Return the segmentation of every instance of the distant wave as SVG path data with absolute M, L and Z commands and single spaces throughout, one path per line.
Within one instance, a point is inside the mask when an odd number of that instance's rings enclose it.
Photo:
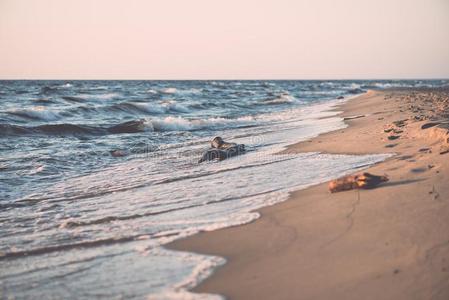
M 73 87 L 73 84 L 69 83 L 64 83 L 64 84 L 48 86 L 43 86 L 40 91 L 40 93 L 46 95 L 56 93 L 60 90 L 63 89 L 69 89 Z
M 171 88 L 166 88 L 161 91 L 162 93 L 169 94 L 173 94 L 177 92 L 177 89 L 175 88 L 169 87 Z
M 64 96 L 61 98 L 69 102 L 73 102 L 78 103 L 85 102 L 86 100 L 85 98 L 72 96 Z
M 184 89 L 180 89 L 182 90 L 173 87 L 169 87 L 167 88 L 166 88 L 159 90 L 162 94 L 198 94 L 202 92 L 204 90 L 196 88 Z M 153 89 L 151 89 L 146 92 L 150 93 L 157 93 L 157 91 Z
M 66 83 L 62 85 L 59 87 L 65 88 L 69 88 L 73 87 L 73 84 L 69 83 Z
M 44 125 L 33 127 L 33 131 L 36 132 L 48 134 L 62 135 L 89 134 L 100 134 L 105 132 L 102 128 L 84 125 L 66 124 L 47 124 L 49 125 Z
M 165 112 L 165 110 L 161 107 L 157 105 L 147 103 L 127 102 L 123 102 L 114 105 L 109 108 L 110 110 L 114 111 L 135 112 L 155 114 L 160 114 Z
M 190 109 L 183 105 L 174 101 L 168 101 L 161 103 L 161 106 L 167 110 L 170 111 L 180 112 L 184 112 L 185 113 L 190 112 Z
M 144 121 L 146 120 L 132 120 L 134 121 L 130 121 L 126 122 L 107 128 L 107 132 L 115 134 L 126 133 L 134 133 L 141 132 L 149 130 L 151 130 L 151 127 Z
M 31 134 L 32 132 L 32 130 L 26 127 L 18 126 L 19 125 L 4 124 L 0 124 L 0 136 L 16 135 L 20 135 Z
M 66 135 L 89 134 L 103 134 L 107 132 L 102 128 L 98 128 L 91 126 L 80 125 L 70 124 L 50 124 L 31 127 L 22 126 L 7 124 L 0 124 L 0 136 L 23 135 L 45 134 L 46 135 Z
M 51 99 L 45 98 L 40 98 L 38 99 L 34 99 L 33 102 L 37 104 L 38 104 L 46 105 L 55 103 L 57 102 Z
M 53 92 L 57 92 L 58 89 L 56 87 L 44 86 L 43 88 L 42 86 L 40 93 L 45 95 L 55 93 Z
M 265 100 L 264 99 L 263 104 L 272 105 L 276 105 L 292 103 L 295 101 L 295 98 L 287 93 L 285 94 L 283 94 L 276 98 L 272 99 Z
M 8 124 L 0 124 L 0 136 L 31 135 L 58 135 L 62 136 L 77 135 L 107 135 L 112 134 L 135 133 L 147 131 L 157 131 L 158 125 L 154 126 L 153 123 L 143 119 L 141 120 L 134 120 L 110 126 L 95 126 L 76 124 L 70 124 L 66 123 L 60 124 L 50 124 L 35 126 L 23 126 Z
M 365 93 L 366 91 L 366 90 L 359 88 L 353 88 L 355 89 L 351 89 L 347 91 L 348 93 L 353 94 L 358 94 Z
M 160 114 L 172 112 L 176 112 L 187 113 L 191 111 L 189 108 L 175 101 L 166 101 L 159 103 L 150 103 L 128 102 L 123 102 L 112 106 L 112 110 L 118 110 L 128 112 L 137 112 L 153 114 Z
M 116 98 L 120 97 L 120 94 L 118 93 L 106 93 L 102 94 L 82 94 L 78 95 L 78 97 L 88 99 L 107 100 Z
M 37 106 L 29 109 L 19 109 L 7 111 L 8 114 L 31 120 L 36 120 L 53 121 L 59 119 L 60 117 L 58 113 L 48 110 L 45 107 L 41 106 Z
M 169 116 L 164 118 L 156 118 L 135 120 L 129 121 L 115 125 L 97 126 L 64 123 L 62 124 L 50 124 L 35 126 L 22 126 L 10 124 L 0 124 L 0 136 L 29 135 L 59 135 L 63 136 L 74 135 L 105 135 L 112 134 L 135 133 L 149 131 L 157 132 L 174 131 L 191 131 L 203 129 L 210 129 L 222 127 L 230 128 L 250 125 L 255 120 L 251 117 L 244 117 L 236 119 L 219 118 L 197 119 L 188 119 L 186 118 Z

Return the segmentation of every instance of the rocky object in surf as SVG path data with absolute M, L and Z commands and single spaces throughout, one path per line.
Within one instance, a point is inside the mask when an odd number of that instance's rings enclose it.
M 340 96 L 336 98 L 339 100 L 344 99 L 344 96 Z
M 111 150 L 110 153 L 112 157 L 123 157 L 128 155 L 128 152 L 123 150 Z
M 211 142 L 211 148 L 205 152 L 199 160 L 198 163 L 201 163 L 205 161 L 209 161 L 216 160 L 221 161 L 231 157 L 237 156 L 242 154 L 246 152 L 244 144 L 228 143 L 224 141 L 221 137 L 215 137 Z
M 374 188 L 380 184 L 389 181 L 389 178 L 386 176 L 381 176 L 375 175 L 365 172 L 364 173 L 353 175 L 345 176 L 335 180 L 329 181 L 329 191 L 332 193 L 356 189 L 370 189 Z

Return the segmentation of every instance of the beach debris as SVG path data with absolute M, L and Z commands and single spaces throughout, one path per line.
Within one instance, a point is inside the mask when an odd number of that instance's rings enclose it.
M 200 163 L 206 161 L 217 160 L 221 161 L 228 158 L 236 156 L 242 154 L 246 152 L 244 144 L 228 143 L 224 141 L 221 137 L 215 137 L 211 142 L 211 148 L 204 153 L 197 163 Z
M 329 189 L 331 193 L 355 189 L 370 189 L 375 187 L 383 182 L 387 182 L 389 180 L 387 176 L 381 176 L 375 175 L 365 172 L 360 174 L 345 176 L 340 178 L 329 182 Z
M 389 135 L 388 138 L 390 140 L 395 140 L 401 137 L 398 135 Z
M 344 96 L 340 96 L 336 98 L 339 100 L 344 99 Z
M 344 117 L 343 119 L 344 121 L 349 120 L 361 118 L 365 117 L 365 115 L 354 115 L 356 116 L 352 116 Z
M 397 146 L 399 144 L 388 144 L 384 146 L 387 148 L 393 148 Z
M 432 152 L 431 149 L 432 148 L 427 148 L 426 146 L 426 148 L 422 148 L 417 151 L 421 152 L 430 153 Z
M 439 153 L 441 154 L 439 155 L 441 155 L 449 153 L 449 147 L 447 146 L 442 146 Z
M 427 119 L 427 116 L 423 115 L 416 115 L 412 118 L 416 121 L 423 121 Z
M 439 194 L 435 187 L 435 185 L 434 186 L 433 184 L 432 189 L 430 192 L 429 190 L 429 194 L 432 195 L 433 200 L 437 200 L 439 198 Z
M 404 127 L 406 125 L 405 121 L 406 123 L 407 119 L 403 119 L 403 120 L 394 121 L 393 124 L 398 127 Z
M 387 127 L 389 128 L 385 128 L 384 131 L 385 133 L 389 133 L 400 134 L 404 132 L 402 129 L 398 129 L 393 127 Z

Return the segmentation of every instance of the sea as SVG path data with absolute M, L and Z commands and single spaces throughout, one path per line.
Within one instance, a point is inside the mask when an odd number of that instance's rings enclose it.
M 15 299 L 222 299 L 220 295 L 194 294 L 190 289 L 212 274 L 215 268 L 226 263 L 224 258 L 210 255 L 168 250 L 163 245 L 197 233 L 248 223 L 260 217 L 257 209 L 287 200 L 289 192 L 323 182 L 362 169 L 386 159 L 389 155 L 333 155 L 320 153 L 276 154 L 287 146 L 347 126 L 339 116 L 336 106 L 371 89 L 448 86 L 449 80 L 284 81 L 31 81 L 0 81 L 0 298 Z M 209 148 L 209 140 L 218 135 L 227 141 L 245 144 L 247 150 L 245 154 L 222 161 L 198 162 L 203 152 Z

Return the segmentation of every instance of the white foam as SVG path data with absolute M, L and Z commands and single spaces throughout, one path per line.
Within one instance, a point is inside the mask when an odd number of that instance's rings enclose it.
M 178 90 L 176 88 L 170 87 L 168 88 L 162 89 L 161 92 L 165 94 L 175 94 Z
M 334 116 L 337 112 L 328 110 L 329 105 L 335 105 L 342 102 L 342 99 L 320 104 L 316 104 L 313 106 L 307 106 L 286 110 L 279 112 L 243 116 L 236 118 L 230 118 L 214 117 L 203 119 L 191 119 L 178 116 L 171 116 L 160 118 L 154 117 L 147 120 L 147 125 L 155 131 L 189 131 L 202 129 L 229 128 L 259 124 L 267 124 L 271 122 L 289 122 L 292 120 L 304 120 Z M 166 112 L 169 110 L 175 110 L 185 112 L 190 112 L 187 108 L 175 102 L 168 102 L 159 107 L 152 104 L 133 104 L 138 106 L 142 109 L 151 112 Z
M 204 299 L 212 300 L 217 299 L 225 299 L 219 295 L 205 294 L 198 294 L 189 292 L 188 289 L 192 288 L 211 275 L 215 268 L 224 264 L 227 261 L 223 258 L 215 256 L 199 255 L 186 252 L 175 252 L 161 248 L 157 248 L 152 250 L 151 251 L 150 255 L 166 255 L 167 252 L 172 252 L 172 255 L 176 255 L 178 260 L 189 262 L 189 264 L 193 264 L 194 266 L 189 275 L 182 281 L 174 284 L 155 294 L 148 295 L 147 299 L 150 300 L 174 299 L 172 300 L 183 299 L 201 300 Z
M 150 113 L 161 114 L 161 113 L 165 113 L 167 112 L 166 108 L 163 107 L 159 105 L 150 103 L 141 103 L 132 102 L 128 103 L 132 106 L 133 106 L 139 110 Z
M 361 87 L 361 85 L 356 83 L 352 83 L 351 82 L 350 89 L 355 89 L 353 90 L 357 89 L 360 89 Z
M 146 300 L 222 300 L 226 299 L 223 296 L 211 294 L 202 294 L 192 293 L 187 290 L 166 290 L 161 292 L 149 295 Z
M 66 83 L 59 86 L 61 88 L 69 88 L 73 87 L 73 84 L 69 83 Z
M 162 102 L 161 106 L 165 108 L 167 112 L 168 111 L 182 112 L 186 113 L 191 111 L 185 106 L 173 100 L 169 100 L 169 101 Z
M 208 129 L 227 128 L 251 125 L 258 121 L 258 117 L 252 116 L 245 116 L 234 119 L 223 118 L 219 117 L 215 117 L 204 119 L 189 119 L 179 116 L 167 116 L 169 117 L 157 118 L 155 117 L 147 120 L 147 125 L 155 131 L 188 131 L 204 129 Z M 281 119 L 283 117 L 278 117 Z
M 160 89 L 161 93 L 168 94 L 200 94 L 203 90 L 198 88 L 182 89 L 181 90 L 173 87 L 170 87 L 166 88 L 161 90 Z
M 181 117 L 168 116 L 164 118 L 153 118 L 148 121 L 148 125 L 153 128 L 154 131 L 187 131 L 203 129 L 210 129 L 220 127 L 225 127 L 230 125 L 235 126 L 246 124 L 250 123 L 252 121 L 248 118 L 246 121 L 244 118 L 240 119 L 213 118 L 203 119 L 188 119 Z

